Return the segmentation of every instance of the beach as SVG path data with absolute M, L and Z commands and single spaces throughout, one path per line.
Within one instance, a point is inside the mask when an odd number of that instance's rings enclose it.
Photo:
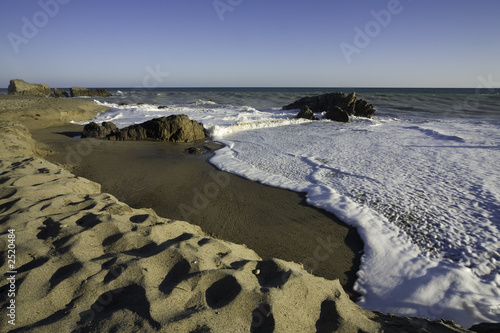
M 345 291 L 352 285 L 363 244 L 352 229 L 345 226 L 332 215 L 306 205 L 301 194 L 269 187 L 218 171 L 206 161 L 210 154 L 192 155 L 185 153 L 189 145 L 157 142 L 113 142 L 75 139 L 82 127 L 67 122 L 88 120 L 106 109 L 90 101 L 73 100 L 16 98 L 1 96 L 0 101 L 2 122 L 0 134 L 1 177 L 0 222 L 3 248 L 15 248 L 15 262 L 2 258 L 2 268 L 12 279 L 2 284 L 2 290 L 11 291 L 2 301 L 1 326 L 13 332 L 34 331 L 38 332 L 69 331 L 74 332 L 133 331 L 200 332 L 351 332 L 361 330 L 367 332 L 397 332 L 409 327 L 444 332 L 466 332 L 453 322 L 394 316 L 363 310 L 353 302 Z M 209 151 L 219 147 L 214 143 L 202 143 Z
M 343 287 L 356 299 L 353 286 L 358 268 L 363 244 L 353 228 L 349 228 L 333 215 L 310 206 L 306 203 L 303 195 L 293 192 L 259 184 L 216 169 L 207 160 L 212 154 L 193 155 L 186 152 L 194 144 L 145 141 L 131 141 L 125 142 L 92 140 L 82 148 L 82 141 L 73 139 L 84 127 L 71 125 L 34 131 L 33 136 L 37 141 L 46 143 L 56 153 L 46 158 L 55 163 L 66 164 L 74 169 L 75 174 L 97 182 L 102 185 L 102 190 L 111 194 L 135 208 L 152 208 L 160 215 L 175 219 L 184 220 L 199 226 L 206 232 L 215 237 L 240 244 L 245 244 L 264 258 L 278 258 L 305 264 L 313 274 L 330 279 L 339 279 Z M 221 146 L 214 142 L 200 142 L 199 145 L 215 149 Z M 313 258 L 318 251 L 330 254 L 320 261 Z M 74 154 L 79 150 L 85 150 L 85 157 Z

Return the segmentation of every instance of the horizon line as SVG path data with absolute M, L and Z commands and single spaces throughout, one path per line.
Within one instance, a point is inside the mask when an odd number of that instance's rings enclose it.
M 84 88 L 95 89 L 253 89 L 257 88 L 260 89 L 489 89 L 486 87 L 482 88 L 474 87 L 450 87 L 416 86 L 404 86 L 400 87 L 390 86 L 318 86 L 172 86 L 154 87 L 132 86 L 87 86 Z M 57 88 L 59 89 L 70 89 L 76 86 Z M 1 89 L 7 90 L 9 88 L 7 87 Z M 61 86 L 53 86 L 56 88 Z

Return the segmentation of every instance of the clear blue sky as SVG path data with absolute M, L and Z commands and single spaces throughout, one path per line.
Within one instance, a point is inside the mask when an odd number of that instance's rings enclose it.
M 364 0 L 339 1 L 329 0 L 162 0 L 3 0 L 0 15 L 0 87 L 6 88 L 10 79 L 20 78 L 37 83 L 43 82 L 52 87 L 68 87 L 76 85 L 91 87 L 134 87 L 146 84 L 170 87 L 211 86 L 386 87 L 475 87 L 480 84 L 477 78 L 492 75 L 494 82 L 500 81 L 500 0 L 399 0 Z M 383 13 L 394 13 L 380 17 L 378 23 L 370 12 Z M 158 69 L 160 73 L 157 80 L 149 73 Z M 370 39 L 358 36 L 360 31 Z M 217 12 L 213 2 L 220 4 Z

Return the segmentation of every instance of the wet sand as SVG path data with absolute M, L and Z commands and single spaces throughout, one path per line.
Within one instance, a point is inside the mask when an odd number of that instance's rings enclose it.
M 73 139 L 81 133 L 82 127 L 77 125 L 66 125 L 32 131 L 33 139 L 49 146 L 54 154 L 46 157 L 49 161 L 69 167 L 73 173 L 101 184 L 103 192 L 110 193 L 135 208 L 152 208 L 161 216 L 187 221 L 197 225 L 212 236 L 237 243 L 245 244 L 263 258 L 273 257 L 304 264 L 307 271 L 328 279 L 338 279 L 351 298 L 357 297 L 353 287 L 359 265 L 363 243 L 354 229 L 346 226 L 333 215 L 308 205 L 302 194 L 267 186 L 218 170 L 207 161 L 212 154 L 194 155 L 185 152 L 194 144 L 172 143 L 148 141 L 132 142 L 101 141 L 92 139 Z M 207 144 L 215 150 L 219 145 L 213 142 Z M 207 146 L 201 141 L 200 146 Z

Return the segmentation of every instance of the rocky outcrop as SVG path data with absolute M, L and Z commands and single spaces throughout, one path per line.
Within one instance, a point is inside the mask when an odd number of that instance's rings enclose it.
M 480 333 L 496 333 L 500 332 L 500 323 L 482 323 L 474 325 L 469 329 L 473 332 Z
M 64 97 L 69 97 L 69 93 L 64 90 L 56 88 L 54 88 L 53 95 L 55 97 L 59 97 L 57 98 Z
M 320 119 L 316 117 L 311 109 L 306 105 L 305 107 L 301 109 L 301 111 L 297 114 L 296 118 L 301 119 L 299 118 L 313 120 L 318 120 Z
M 194 120 L 190 120 L 187 115 L 173 115 L 166 117 L 156 118 L 138 125 L 132 125 L 121 130 L 116 136 L 116 140 L 140 140 L 149 139 L 165 141 L 180 142 L 190 142 L 203 139 L 206 137 L 203 125 Z
M 106 139 L 117 134 L 119 130 L 116 125 L 111 122 L 103 122 L 100 126 L 92 121 L 84 127 L 82 134 L 82 138 Z
M 361 117 L 371 118 L 372 116 L 375 112 L 374 106 L 370 103 L 363 99 L 360 99 L 356 101 L 355 111 L 355 115 Z
M 331 120 L 344 122 L 348 122 L 351 116 L 366 117 L 370 119 L 375 112 L 373 105 L 362 99 L 357 99 L 354 92 L 348 95 L 344 93 L 336 92 L 315 96 L 302 98 L 288 105 L 282 107 L 283 110 L 301 109 L 301 114 L 307 106 L 313 113 L 322 112 L 326 112 L 325 117 Z
M 49 87 L 45 84 L 35 84 L 29 83 L 21 79 L 14 79 L 10 81 L 8 88 L 8 93 L 11 95 L 37 96 L 41 96 L 46 97 L 51 95 L 51 91 Z
M 336 106 L 331 110 L 330 110 L 325 114 L 325 118 L 331 120 L 339 122 L 349 122 L 350 120 L 349 113 L 347 112 L 343 109 L 337 106 Z
M 73 97 L 108 97 L 113 95 L 110 92 L 105 89 L 91 89 L 79 87 L 72 87 L 70 90 L 72 98 Z
M 206 137 L 204 128 L 202 124 L 190 119 L 185 115 L 172 115 L 172 116 L 157 118 L 142 123 L 129 126 L 120 130 L 112 123 L 105 122 L 100 126 L 95 123 L 91 123 L 85 126 L 81 137 L 86 137 L 113 140 L 153 140 L 177 142 L 191 142 L 204 139 Z

